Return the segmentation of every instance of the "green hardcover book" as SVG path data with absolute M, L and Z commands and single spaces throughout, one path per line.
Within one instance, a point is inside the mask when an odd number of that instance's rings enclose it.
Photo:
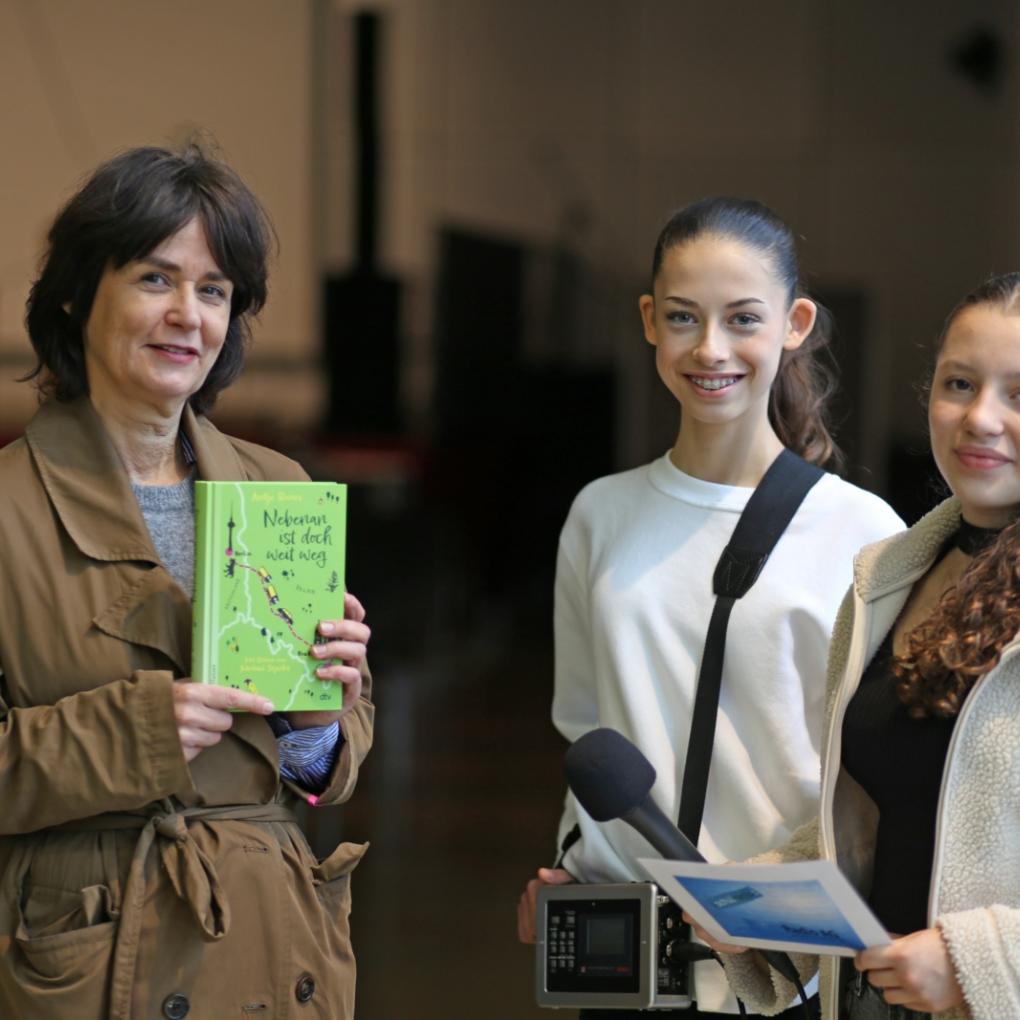
M 279 711 L 338 710 L 342 703 L 342 684 L 317 679 L 314 670 L 325 662 L 310 655 L 311 646 L 322 639 L 315 630 L 321 620 L 343 618 L 346 513 L 346 485 L 331 483 L 307 482 L 197 482 L 195 494 L 196 533 L 192 671 L 193 680 L 250 691 L 269 698 Z

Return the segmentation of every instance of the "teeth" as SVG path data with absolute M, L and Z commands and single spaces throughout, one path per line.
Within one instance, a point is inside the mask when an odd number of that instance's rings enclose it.
M 701 388 L 708 390 L 719 390 L 732 385 L 738 381 L 737 377 L 721 378 L 705 378 L 692 376 L 691 378 L 694 383 Z

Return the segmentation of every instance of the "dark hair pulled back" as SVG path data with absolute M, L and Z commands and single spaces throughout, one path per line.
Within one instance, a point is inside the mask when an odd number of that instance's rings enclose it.
M 197 216 L 202 223 L 214 260 L 233 285 L 229 324 L 221 353 L 201 388 L 189 400 L 196 413 L 204 413 L 241 371 L 250 335 L 250 319 L 262 309 L 267 295 L 268 259 L 275 239 L 267 215 L 253 194 L 233 170 L 194 143 L 178 152 L 152 147 L 130 149 L 98 167 L 58 214 L 48 234 L 48 248 L 27 302 L 26 325 L 38 362 L 26 379 L 36 379 L 42 395 L 68 401 L 89 392 L 84 351 L 84 331 L 101 277 L 108 266 L 117 269 L 148 254 Z
M 832 317 L 824 306 L 818 305 L 817 317 L 811 332 L 797 349 L 783 352 L 770 395 L 769 419 L 782 443 L 811 463 L 839 468 L 842 464 L 842 456 L 830 432 L 827 414 L 827 402 L 837 386 L 831 360 L 823 358 L 832 336 L 833 326 Z M 796 241 L 788 225 L 762 202 L 725 197 L 712 197 L 692 203 L 674 214 L 661 231 L 656 244 L 652 266 L 653 286 L 666 254 L 673 249 L 704 236 L 732 239 L 750 247 L 768 260 L 776 276 L 786 289 L 788 305 L 797 298 L 808 296 L 801 283 Z
M 991 546 L 976 556 L 957 583 L 945 592 L 930 616 L 908 633 L 905 651 L 893 659 L 899 697 L 913 717 L 955 717 L 973 684 L 998 663 L 1003 649 L 1020 632 L 1020 519 L 1005 527 Z M 986 305 L 1007 312 L 1020 312 L 1020 273 L 1015 272 L 991 277 L 967 295 L 950 312 L 937 339 L 936 354 L 940 353 L 953 323 L 968 308 Z

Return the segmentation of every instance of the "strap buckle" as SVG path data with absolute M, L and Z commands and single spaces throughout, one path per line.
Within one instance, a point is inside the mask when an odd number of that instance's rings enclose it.
M 768 554 L 763 555 L 750 550 L 727 546 L 720 557 L 713 575 L 713 593 L 717 596 L 739 599 L 744 596 L 759 576 L 768 558 Z

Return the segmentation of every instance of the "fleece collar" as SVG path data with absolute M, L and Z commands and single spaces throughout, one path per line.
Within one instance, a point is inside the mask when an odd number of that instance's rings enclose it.
M 908 530 L 864 547 L 854 559 L 854 584 L 856 590 L 865 603 L 898 588 L 911 584 L 931 567 L 948 539 L 959 529 L 961 514 L 960 501 L 953 496 L 938 505 Z

